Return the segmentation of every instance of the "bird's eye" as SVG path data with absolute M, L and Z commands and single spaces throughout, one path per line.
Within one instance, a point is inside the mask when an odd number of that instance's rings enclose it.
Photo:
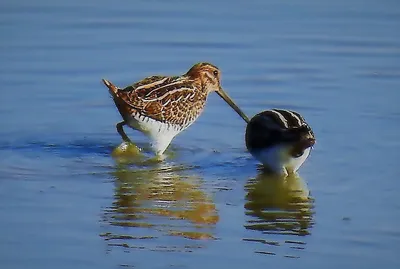
M 212 73 L 216 76 L 218 76 L 218 71 L 216 70 Z

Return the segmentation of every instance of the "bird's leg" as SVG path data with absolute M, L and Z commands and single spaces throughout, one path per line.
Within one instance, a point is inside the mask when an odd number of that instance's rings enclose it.
M 121 157 L 134 156 L 139 154 L 140 153 L 140 149 L 132 142 L 126 134 L 123 129 L 123 126 L 127 124 L 126 123 L 125 121 L 122 121 L 116 124 L 116 128 L 123 141 L 118 147 L 113 150 L 112 155 L 116 157 Z
M 123 129 L 123 126 L 127 124 L 126 123 L 125 121 L 122 121 L 116 124 L 116 128 L 118 132 L 123 140 L 124 141 L 129 143 L 133 143 L 132 142 L 126 134 Z

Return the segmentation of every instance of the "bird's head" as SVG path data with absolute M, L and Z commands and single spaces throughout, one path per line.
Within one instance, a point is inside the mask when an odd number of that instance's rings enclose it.
M 200 86 L 202 91 L 203 91 L 207 94 L 212 93 L 210 92 L 215 92 L 227 103 L 248 123 L 249 119 L 243 112 L 233 101 L 227 94 L 223 89 L 221 85 L 221 72 L 217 67 L 212 64 L 202 62 L 204 63 L 198 63 L 193 66 L 186 74 L 189 78 L 197 82 Z

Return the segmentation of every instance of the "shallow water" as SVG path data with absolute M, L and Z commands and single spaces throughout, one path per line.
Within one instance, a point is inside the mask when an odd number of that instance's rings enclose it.
M 62 2 L 39 0 L 0 3 L 0 79 L 1 87 L 0 110 L 1 127 L 0 132 L 0 266 L 4 268 L 262 268 L 269 266 L 284 268 L 398 268 L 400 263 L 396 255 L 400 246 L 400 201 L 398 197 L 399 180 L 400 64 L 400 5 L 397 1 L 253 1 L 249 3 L 230 1 L 185 3 L 178 1 L 126 1 L 121 3 L 72 1 Z M 272 107 L 293 109 L 301 113 L 313 128 L 318 141 L 310 157 L 300 171 L 300 176 L 281 181 L 268 177 L 261 172 L 257 163 L 246 151 L 244 143 L 244 122 L 214 94 L 209 98 L 206 110 L 197 122 L 174 140 L 167 153 L 169 157 L 162 163 L 115 159 L 110 154 L 121 141 L 113 126 L 120 118 L 100 79 L 106 77 L 121 87 L 151 74 L 181 74 L 197 61 L 209 61 L 222 68 L 224 88 L 249 116 Z M 139 132 L 127 132 L 141 146 L 146 147 L 148 141 Z

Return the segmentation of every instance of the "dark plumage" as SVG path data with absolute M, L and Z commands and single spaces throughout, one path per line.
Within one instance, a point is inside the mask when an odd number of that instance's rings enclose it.
M 250 153 L 270 170 L 277 173 L 295 173 L 307 158 L 311 148 L 315 142 L 315 137 L 313 131 L 300 114 L 294 111 L 278 109 L 274 109 L 264 111 L 254 116 L 247 125 L 245 138 L 247 147 Z

